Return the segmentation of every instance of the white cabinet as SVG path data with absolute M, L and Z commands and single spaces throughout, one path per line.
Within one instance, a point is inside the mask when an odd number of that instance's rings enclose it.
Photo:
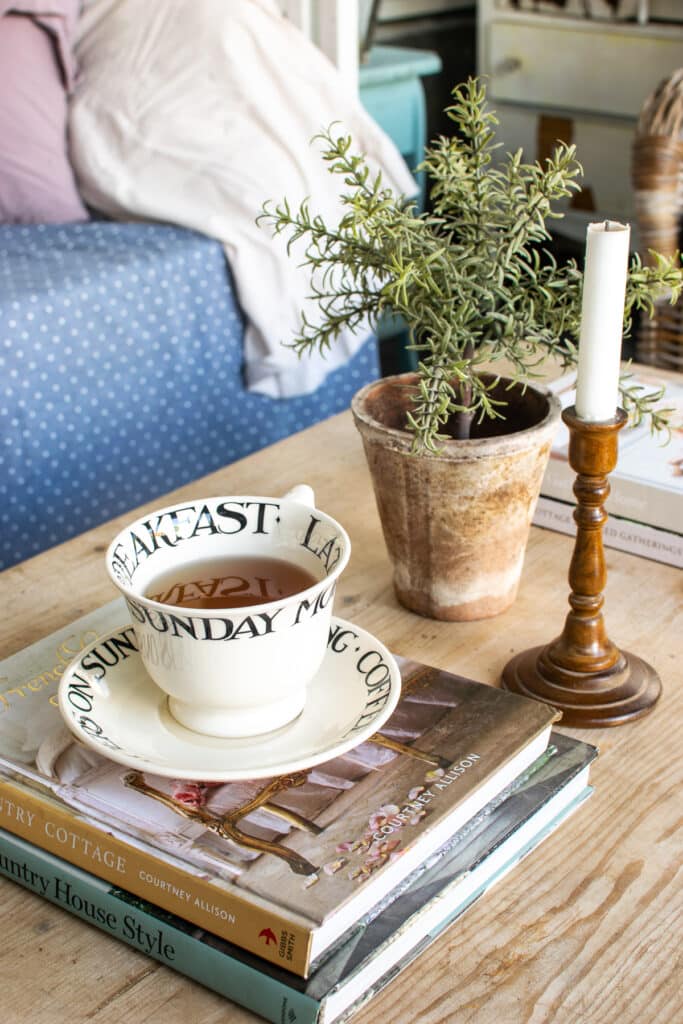
M 488 30 L 487 44 L 491 92 L 495 98 L 516 103 L 542 104 L 545 108 L 566 109 L 575 112 L 633 118 L 637 116 L 644 99 L 666 71 L 675 69 L 683 61 L 683 34 L 680 29 L 670 27 L 668 35 L 652 27 L 618 24 L 610 26 L 602 22 L 570 22 L 544 24 L 525 21 L 523 15 L 516 20 L 492 20 Z
M 584 168 L 583 193 L 574 203 L 575 208 L 620 219 L 633 219 L 633 200 L 630 180 L 631 148 L 636 121 L 643 102 L 655 86 L 674 69 L 683 66 L 683 24 L 678 23 L 597 20 L 560 13 L 544 14 L 517 8 L 504 0 L 478 0 L 478 72 L 487 76 L 489 96 L 501 119 L 501 137 L 506 149 L 523 148 L 527 159 L 545 156 L 556 138 L 575 143 Z

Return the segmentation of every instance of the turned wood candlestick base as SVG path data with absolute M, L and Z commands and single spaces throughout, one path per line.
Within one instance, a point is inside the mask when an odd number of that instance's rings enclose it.
M 607 636 L 602 612 L 606 575 L 602 531 L 607 516 L 603 506 L 609 492 L 607 476 L 616 466 L 618 451 L 618 433 L 627 420 L 620 408 L 613 420 L 595 423 L 579 420 L 573 406 L 562 413 L 570 432 L 569 463 L 578 475 L 573 489 L 577 500 L 574 516 L 577 527 L 576 541 L 569 571 L 570 607 L 562 634 L 549 644 L 517 654 L 504 668 L 502 679 L 505 688 L 552 705 L 562 710 L 562 724 L 583 727 L 619 725 L 635 720 L 651 710 L 661 694 L 661 681 L 653 668 L 637 656 L 618 649 Z

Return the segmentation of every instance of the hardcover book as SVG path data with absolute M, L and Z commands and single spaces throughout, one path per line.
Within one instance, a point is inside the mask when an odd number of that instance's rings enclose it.
M 130 770 L 77 743 L 61 720 L 54 698 L 65 665 L 96 637 L 129 621 L 125 604 L 119 599 L 9 658 L 0 665 L 0 819 L 2 827 L 85 870 L 301 976 L 352 927 L 544 752 L 556 713 L 545 705 L 423 665 L 401 660 L 403 691 L 397 709 L 380 731 L 358 747 L 311 770 L 274 778 L 230 783 L 188 782 Z
M 662 386 L 666 389 L 659 405 L 672 410 L 670 443 L 662 435 L 652 434 L 646 423 L 637 426 L 627 425 L 619 432 L 619 453 L 617 466 L 609 476 L 610 493 L 604 508 L 611 515 L 683 537 L 683 386 L 658 378 L 655 374 L 643 373 L 629 382 L 634 385 L 640 384 L 649 391 Z M 576 504 L 573 489 L 576 475 L 568 463 L 569 430 L 562 422 L 555 438 L 541 488 L 541 495 L 572 505 Z M 575 373 L 570 373 L 549 385 L 560 399 L 564 408 L 573 404 L 575 397 Z M 551 525 L 546 521 L 537 525 Z M 606 543 L 613 539 L 606 535 Z
M 603 527 L 602 534 L 604 546 L 638 555 L 679 568 L 683 568 L 683 533 L 676 533 L 651 527 L 635 521 L 611 514 Z M 576 505 L 540 495 L 536 507 L 533 518 L 534 525 L 570 535 L 576 536 L 576 524 L 573 518 Z
M 343 939 L 306 981 L 101 879 L 5 831 L 0 829 L 0 873 L 151 957 L 274 1022 L 296 1020 L 297 1024 L 328 1024 L 343 1019 L 376 994 L 470 906 L 561 824 L 590 795 L 589 769 L 597 750 L 589 745 L 554 732 L 546 752 L 415 871 Z

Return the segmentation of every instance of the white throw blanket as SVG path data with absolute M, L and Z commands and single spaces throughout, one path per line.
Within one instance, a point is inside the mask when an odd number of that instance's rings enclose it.
M 302 310 L 315 319 L 308 274 L 299 265 L 301 250 L 288 257 L 283 238 L 272 239 L 270 230 L 254 223 L 264 201 L 287 198 L 294 209 L 306 196 L 330 224 L 342 215 L 338 195 L 343 179 L 329 173 L 311 139 L 321 129 L 339 120 L 341 131 L 354 137 L 354 150 L 363 151 L 397 192 L 413 195 L 416 185 L 392 142 L 368 115 L 328 58 L 280 14 L 274 0 L 89 0 L 82 15 L 77 53 L 82 75 L 70 110 L 71 155 L 83 197 L 91 206 L 115 218 L 143 218 L 178 224 L 212 236 L 223 244 L 248 323 L 244 354 L 247 387 L 275 397 L 312 391 L 333 368 L 348 360 L 368 335 L 344 333 L 326 356 L 299 357 L 285 345 L 299 328 Z

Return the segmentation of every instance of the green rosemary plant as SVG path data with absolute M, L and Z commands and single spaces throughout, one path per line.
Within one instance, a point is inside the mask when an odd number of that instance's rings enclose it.
M 300 333 L 291 344 L 301 355 L 316 348 L 324 352 L 344 327 L 375 326 L 384 312 L 399 314 L 410 329 L 410 347 L 418 353 L 417 386 L 408 424 L 415 436 L 415 450 L 437 451 L 443 436 L 467 436 L 472 420 L 505 415 L 505 403 L 492 398 L 493 380 L 479 375 L 482 365 L 505 361 L 505 375 L 519 381 L 539 377 L 543 361 L 553 356 L 564 369 L 576 364 L 581 305 L 582 274 L 574 260 L 560 266 L 544 245 L 550 237 L 546 221 L 562 216 L 556 204 L 578 190 L 582 171 L 573 147 L 560 143 L 545 163 L 523 163 L 520 150 L 494 162 L 496 114 L 487 107 L 485 87 L 475 78 L 455 88 L 446 113 L 456 126 L 453 136 L 439 138 L 428 147 L 422 166 L 430 186 L 431 211 L 419 213 L 414 201 L 394 194 L 352 149 L 352 138 L 327 130 L 318 135 L 330 172 L 341 177 L 344 214 L 338 225 L 328 226 L 306 201 L 293 211 L 286 199 L 274 206 L 266 202 L 258 219 L 287 237 L 288 250 L 303 241 L 303 263 L 311 269 L 313 294 L 321 311 L 321 321 L 314 324 L 303 315 Z M 636 255 L 629 270 L 625 310 L 626 332 L 635 308 L 651 314 L 655 297 L 668 292 L 675 303 L 683 286 L 681 260 L 657 257 L 653 266 L 644 266 Z M 661 396 L 624 384 L 621 400 L 637 420 L 650 414 L 654 427 L 662 426 L 662 415 L 653 409 Z

